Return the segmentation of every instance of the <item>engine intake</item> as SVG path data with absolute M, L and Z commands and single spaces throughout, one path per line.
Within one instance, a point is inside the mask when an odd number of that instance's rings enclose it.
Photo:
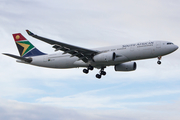
M 102 53 L 94 56 L 93 59 L 95 62 L 103 62 L 114 61 L 116 56 L 115 52 L 105 52 L 107 53 Z
M 136 70 L 137 66 L 136 62 L 129 62 L 125 63 L 122 63 L 114 66 L 115 71 L 131 71 Z

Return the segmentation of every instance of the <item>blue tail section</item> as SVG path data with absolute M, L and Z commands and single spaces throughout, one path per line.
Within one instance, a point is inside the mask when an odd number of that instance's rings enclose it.
M 33 49 L 24 55 L 23 57 L 28 57 L 33 56 L 46 55 L 46 54 L 40 51 L 36 48 Z

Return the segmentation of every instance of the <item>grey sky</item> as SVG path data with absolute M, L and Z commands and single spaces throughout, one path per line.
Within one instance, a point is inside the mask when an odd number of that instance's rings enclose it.
M 14 59 L 1 55 L 0 56 L 0 119 L 4 119 L 8 120 L 15 119 L 21 120 L 26 119 L 44 120 L 49 119 L 63 119 L 67 120 L 71 119 L 102 120 L 120 120 L 150 120 L 154 119 L 163 120 L 180 120 L 179 112 L 180 98 L 180 78 L 179 74 L 180 70 L 180 62 L 179 49 L 173 53 L 162 58 L 162 66 L 156 65 L 157 59 L 137 61 L 138 67 L 136 71 L 132 72 L 115 72 L 113 67 L 106 68 L 107 76 L 100 81 L 96 80 L 94 76 L 98 71 L 94 70 L 88 75 L 84 75 L 81 69 L 58 70 L 43 68 L 16 63 Z M 180 46 L 180 36 L 179 32 L 180 24 L 180 1 L 176 0 L 171 1 L 167 0 L 140 0 L 136 1 L 132 0 L 94 0 L 86 1 L 80 0 L 72 1 L 74 0 L 62 1 L 56 0 L 52 1 L 44 0 L 1 0 L 0 9 L 0 31 L 1 41 L 0 48 L 1 54 L 5 52 L 19 55 L 12 36 L 13 33 L 21 33 L 39 49 L 44 52 L 49 53 L 55 52 L 52 46 L 37 40 L 28 36 L 25 30 L 28 29 L 42 36 L 50 38 L 74 45 L 90 48 L 94 48 L 103 46 L 141 42 L 151 40 L 163 40 L 170 41 L 179 46 Z

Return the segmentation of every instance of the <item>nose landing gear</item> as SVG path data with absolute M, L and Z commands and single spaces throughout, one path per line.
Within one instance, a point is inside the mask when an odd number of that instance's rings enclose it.
M 160 66 L 161 62 L 162 61 L 160 61 L 162 57 L 163 56 L 158 56 L 158 59 L 157 64 L 159 64 Z

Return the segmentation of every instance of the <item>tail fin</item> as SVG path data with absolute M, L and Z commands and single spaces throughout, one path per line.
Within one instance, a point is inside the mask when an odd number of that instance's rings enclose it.
M 16 44 L 19 51 L 20 56 L 23 57 L 28 57 L 33 56 L 44 55 L 46 54 L 40 51 L 34 46 L 20 33 L 15 33 L 17 34 L 13 34 L 14 39 Z

